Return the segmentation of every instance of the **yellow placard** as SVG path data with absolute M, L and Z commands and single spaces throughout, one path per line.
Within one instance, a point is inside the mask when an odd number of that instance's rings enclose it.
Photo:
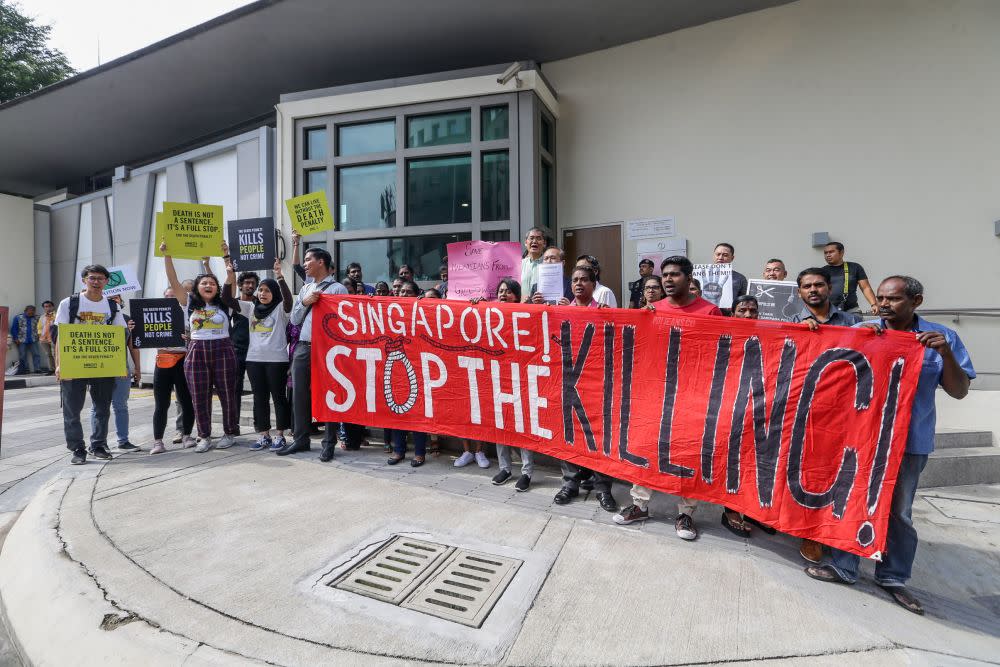
M 335 229 L 334 220 L 329 208 L 327 198 L 324 191 L 318 191 L 286 200 L 285 204 L 293 227 L 300 235 L 304 236 L 315 233 Z
M 163 203 L 163 212 L 156 214 L 154 253 L 157 257 L 165 255 L 159 249 L 161 241 L 165 240 L 167 245 L 167 255 L 174 257 L 196 259 L 206 256 L 222 256 L 221 246 L 224 232 L 223 207 L 214 205 L 168 202 Z
M 124 327 L 104 324 L 60 324 L 58 328 L 58 341 L 60 348 L 59 366 L 61 379 L 123 377 L 127 375 L 126 349 L 126 336 Z

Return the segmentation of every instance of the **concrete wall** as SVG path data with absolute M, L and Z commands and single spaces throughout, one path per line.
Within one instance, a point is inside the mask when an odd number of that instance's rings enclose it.
M 0 282 L 0 305 L 8 306 L 12 316 L 23 311 L 24 306 L 35 303 L 35 281 L 34 264 L 35 246 L 33 201 L 29 199 L 0 194 L 0 229 L 3 241 L 0 245 L 0 263 L 4 268 L 6 279 Z
M 987 0 L 918 0 L 802 1 L 546 65 L 542 69 L 560 97 L 558 194 L 560 228 L 675 215 L 678 235 L 688 239 L 690 258 L 709 262 L 715 242 L 730 241 L 737 247 L 735 267 L 749 276 L 759 275 L 766 258 L 783 257 L 791 271 L 823 263 L 821 250 L 810 247 L 810 233 L 825 231 L 848 246 L 848 258 L 863 263 L 873 282 L 893 273 L 910 273 L 925 282 L 927 308 L 999 306 L 995 288 L 1000 278 L 1000 239 L 993 234 L 993 221 L 1000 218 L 1000 123 L 995 122 L 1000 103 L 997 69 L 1000 57 L 1000 3 Z M 1000 388 L 1000 366 L 1000 350 L 994 344 L 999 320 L 935 318 L 959 330 L 982 374 L 973 387 Z M 635 270 L 635 243 L 625 242 L 626 281 Z

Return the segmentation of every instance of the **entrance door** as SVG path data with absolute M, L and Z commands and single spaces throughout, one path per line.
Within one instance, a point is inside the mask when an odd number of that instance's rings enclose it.
M 594 255 L 599 260 L 601 268 L 600 282 L 612 290 L 620 307 L 628 307 L 628 298 L 622 299 L 622 249 L 620 224 L 610 224 L 598 227 L 563 230 L 562 246 L 565 252 L 567 271 L 571 272 L 577 257 L 583 254 Z

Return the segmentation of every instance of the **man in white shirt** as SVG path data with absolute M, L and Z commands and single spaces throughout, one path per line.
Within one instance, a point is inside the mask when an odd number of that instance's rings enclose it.
M 546 248 L 546 241 L 544 231 L 538 227 L 534 227 L 528 230 L 524 242 L 526 253 L 522 260 L 520 281 L 522 297 L 522 301 L 527 302 L 537 284 L 538 276 L 538 267 L 543 261 L 543 254 Z
M 112 457 L 107 447 L 108 424 L 116 377 L 96 378 L 62 379 L 60 373 L 60 346 L 55 344 L 55 374 L 60 383 L 64 421 L 64 431 L 67 447 L 73 454 L 71 462 L 75 466 L 86 463 L 87 452 L 80 417 L 89 385 L 91 399 L 94 409 L 89 452 L 96 458 L 107 460 Z M 81 279 L 85 289 L 77 294 L 62 300 L 58 306 L 55 321 L 57 338 L 59 324 L 111 325 L 126 327 L 126 322 L 117 305 L 112 305 L 102 292 L 110 276 L 109 270 L 100 265 L 88 265 L 81 271 Z
M 321 248 L 310 248 L 305 255 L 303 266 L 305 273 L 314 280 L 300 288 L 297 302 L 290 315 L 291 324 L 301 327 L 300 337 L 293 356 L 291 367 L 293 394 L 293 440 L 276 453 L 280 456 L 311 450 L 310 432 L 312 420 L 311 407 L 311 360 L 312 308 L 318 302 L 320 294 L 348 294 L 346 288 L 334 279 L 331 254 Z M 337 423 L 326 423 L 321 458 L 324 462 L 332 459 L 337 439 Z
M 595 256 L 586 254 L 578 257 L 575 267 L 588 266 L 593 270 L 597 276 L 597 280 L 593 295 L 593 299 L 599 304 L 614 308 L 618 307 L 617 300 L 615 295 L 609 287 L 600 284 L 600 265 L 598 260 Z

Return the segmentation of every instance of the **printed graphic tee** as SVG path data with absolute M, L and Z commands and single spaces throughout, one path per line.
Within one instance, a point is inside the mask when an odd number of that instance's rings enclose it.
M 283 304 L 279 304 L 275 309 L 264 318 L 259 320 L 254 317 L 254 303 L 241 301 L 240 305 L 243 316 L 249 320 L 249 346 L 246 358 L 248 362 L 288 362 L 286 328 L 289 321 L 289 314 L 284 311 Z
M 217 306 L 212 304 L 207 304 L 202 308 L 195 308 L 189 303 L 186 308 L 191 340 L 217 340 L 229 337 L 229 318 L 226 313 Z

